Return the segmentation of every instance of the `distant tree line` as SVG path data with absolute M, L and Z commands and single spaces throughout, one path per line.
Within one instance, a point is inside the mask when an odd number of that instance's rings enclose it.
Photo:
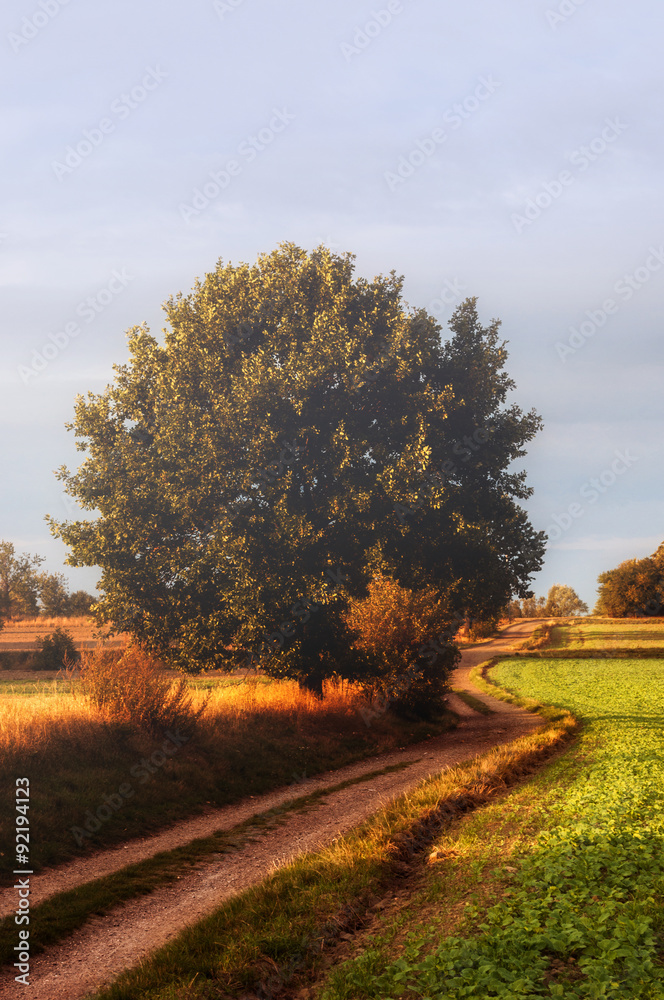
M 556 584 L 551 587 L 546 598 L 534 596 L 511 602 L 508 608 L 508 617 L 513 618 L 529 618 L 572 617 L 588 614 L 588 606 L 581 600 L 571 586 Z
M 46 617 L 70 617 L 87 615 L 96 598 L 81 589 L 70 594 L 65 574 L 40 572 L 39 568 L 44 560 L 42 556 L 17 554 L 12 543 L 0 540 L 0 626 L 6 620 L 42 615 Z
M 664 615 L 664 543 L 662 543 L 653 555 L 642 559 L 628 559 L 615 568 L 599 575 L 598 601 L 595 610 L 596 614 L 612 617 L 640 617 Z

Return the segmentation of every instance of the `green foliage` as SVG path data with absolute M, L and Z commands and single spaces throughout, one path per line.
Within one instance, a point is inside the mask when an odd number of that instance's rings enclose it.
M 547 617 L 568 617 L 588 614 L 588 607 L 578 596 L 571 586 L 556 584 L 551 587 L 547 596 L 544 612 Z
M 40 586 L 37 568 L 43 560 L 41 556 L 16 555 L 14 544 L 0 540 L 0 627 L 5 619 L 23 616 L 31 616 L 37 613 L 37 600 Z
M 455 630 L 452 616 L 434 589 L 428 589 L 415 592 L 398 584 L 395 580 L 379 575 L 368 586 L 367 597 L 350 601 L 345 616 L 345 622 L 353 636 L 353 647 L 368 658 L 365 686 L 372 700 L 406 717 L 432 718 L 444 711 L 449 676 L 460 657 L 458 648 L 450 643 L 450 637 Z
M 66 615 L 74 617 L 81 616 L 81 617 L 89 615 L 93 604 L 97 598 L 83 590 L 77 590 L 69 595 L 67 610 Z
M 64 574 L 48 574 L 44 573 L 39 576 L 39 598 L 41 614 L 47 617 L 59 617 L 66 616 L 69 612 L 69 593 L 67 583 Z
M 664 970 L 660 961 L 664 885 L 664 661 L 548 661 L 544 671 L 540 660 L 504 660 L 492 671 L 496 681 L 526 697 L 567 707 L 587 719 L 582 748 L 587 764 L 553 807 L 551 821 L 528 852 L 513 860 L 515 874 L 510 893 L 486 911 L 467 905 L 461 930 L 465 932 L 432 946 L 436 928 L 409 937 L 402 957 L 386 966 L 371 951 L 340 969 L 324 1000 L 421 996 L 433 999 L 557 997 L 612 1000 L 661 997 L 664 993 Z
M 522 600 L 521 607 L 522 617 L 527 618 L 534 618 L 545 617 L 546 598 L 531 596 Z
M 533 596 L 523 599 L 520 605 L 514 601 L 510 606 L 512 617 L 536 618 L 545 617 L 570 617 L 588 614 L 588 607 L 570 586 L 557 584 L 550 588 L 546 598 Z
M 79 660 L 79 654 L 72 635 L 64 629 L 58 627 L 51 633 L 37 640 L 38 651 L 34 658 L 34 664 L 37 669 L 50 670 L 62 670 L 72 666 Z
M 650 558 L 627 560 L 614 569 L 601 574 L 598 579 L 598 598 L 594 614 L 612 617 L 635 617 L 660 615 L 664 613 L 664 542 Z
M 103 394 L 78 399 L 73 429 L 86 458 L 77 472 L 59 471 L 68 493 L 97 519 L 50 525 L 71 548 L 70 564 L 102 566 L 101 590 L 95 615 L 185 669 L 236 664 L 242 649 L 281 651 L 263 666 L 273 674 L 293 676 L 316 689 L 334 669 L 358 670 L 357 658 L 344 665 L 350 644 L 341 622 L 346 600 L 365 595 L 367 582 L 381 570 L 412 590 L 434 585 L 453 609 L 486 618 L 505 605 L 510 593 L 525 594 L 529 575 L 540 568 L 545 538 L 533 530 L 517 501 L 530 496 L 523 473 L 507 472 L 540 427 L 538 415 L 502 405 L 513 384 L 503 370 L 507 355 L 498 337 L 498 321 L 482 328 L 473 299 L 461 305 L 451 321 L 452 339 L 441 344 L 439 325 L 424 310 L 408 311 L 401 298 L 402 280 L 396 276 L 353 280 L 353 258 L 320 248 L 309 254 L 288 243 L 250 265 L 221 264 L 186 296 L 178 295 L 165 305 L 170 326 L 162 345 L 142 326 L 129 332 L 130 360 Z M 341 587 L 330 574 L 344 575 Z
M 95 600 L 93 596 L 82 590 L 70 594 L 66 578 L 62 573 L 51 574 L 43 573 L 38 578 L 40 614 L 45 617 L 62 617 L 85 616 L 89 614 L 91 607 Z
M 496 633 L 500 619 L 500 615 L 495 615 L 483 620 L 474 622 L 469 629 L 469 636 L 474 641 L 483 639 L 492 636 Z

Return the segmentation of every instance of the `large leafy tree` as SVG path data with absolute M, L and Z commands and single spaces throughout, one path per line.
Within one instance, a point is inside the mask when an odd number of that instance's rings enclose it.
M 53 531 L 71 547 L 70 564 L 102 566 L 97 616 L 187 667 L 235 662 L 239 647 L 282 650 L 269 669 L 292 674 L 319 688 L 322 676 L 341 666 L 352 674 L 343 609 L 348 598 L 363 596 L 373 575 L 388 575 L 410 588 L 435 587 L 451 618 L 477 605 L 488 612 L 503 607 L 511 594 L 527 595 L 529 575 L 540 567 L 545 542 L 515 501 L 530 495 L 522 474 L 508 468 L 539 428 L 539 417 L 503 404 L 512 384 L 503 371 L 506 355 L 495 324 L 482 328 L 472 299 L 462 305 L 452 321 L 452 340 L 442 343 L 438 324 L 422 310 L 406 310 L 398 276 L 353 280 L 353 255 L 335 255 L 321 247 L 310 254 L 286 243 L 251 266 L 220 264 L 186 296 L 176 295 L 165 306 L 170 327 L 161 343 L 143 326 L 129 332 L 130 359 L 104 393 L 78 399 L 72 428 L 86 457 L 78 471 L 59 470 L 69 494 L 96 518 L 68 523 L 51 522 Z

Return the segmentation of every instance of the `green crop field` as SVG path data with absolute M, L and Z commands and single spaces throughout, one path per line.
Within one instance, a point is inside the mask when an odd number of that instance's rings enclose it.
M 500 662 L 490 675 L 499 684 L 518 695 L 571 709 L 584 723 L 581 739 L 572 750 L 502 802 L 472 817 L 452 835 L 441 838 L 440 849 L 446 863 L 398 918 L 364 941 L 363 952 L 333 969 L 318 997 L 328 1000 L 411 998 L 454 1000 L 470 997 L 509 1000 L 534 997 L 664 999 L 664 660 L 566 660 L 514 659 Z M 460 908 L 458 919 L 448 922 L 456 907 Z

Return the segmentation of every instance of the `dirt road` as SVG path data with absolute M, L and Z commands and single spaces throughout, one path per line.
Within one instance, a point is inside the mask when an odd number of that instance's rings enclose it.
M 401 751 L 391 752 L 192 819 L 154 836 L 73 862 L 31 878 L 31 904 L 147 857 L 220 830 L 229 830 L 247 818 L 315 790 L 330 788 L 347 779 L 374 772 L 389 765 L 408 764 L 403 770 L 375 776 L 365 783 L 330 792 L 313 810 L 285 815 L 283 824 L 260 835 L 235 853 L 216 856 L 192 870 L 188 868 L 179 881 L 94 918 L 70 938 L 31 960 L 30 1000 L 76 1000 L 107 983 L 233 895 L 262 880 L 271 871 L 300 854 L 320 848 L 370 816 L 392 798 L 415 787 L 423 779 L 511 741 L 541 725 L 540 718 L 478 692 L 467 679 L 472 666 L 510 648 L 531 633 L 538 622 L 524 622 L 513 625 L 494 641 L 466 649 L 452 685 L 477 694 L 496 713 L 485 717 L 471 710 L 457 696 L 450 697 L 450 706 L 461 718 L 458 729 Z M 9 970 L 0 975 L 0 998 L 15 997 L 18 986 Z M 0 907 L 4 915 L 15 908 L 14 892 L 5 889 Z

